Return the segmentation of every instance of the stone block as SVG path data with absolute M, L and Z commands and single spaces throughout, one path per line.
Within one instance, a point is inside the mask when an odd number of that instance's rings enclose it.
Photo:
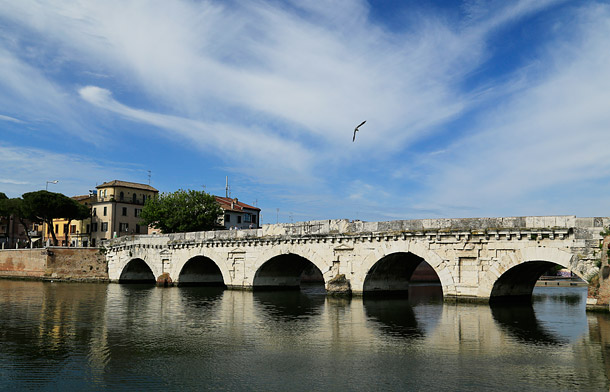
M 554 227 L 556 222 L 555 219 L 555 217 L 551 216 L 544 216 L 546 217 L 541 217 L 542 219 L 542 226 L 540 227 L 549 228 Z

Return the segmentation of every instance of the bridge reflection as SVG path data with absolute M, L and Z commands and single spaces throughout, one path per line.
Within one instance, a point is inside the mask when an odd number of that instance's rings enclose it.
M 0 281 L 0 345 L 9 363 L 40 362 L 38 358 L 45 358 L 44 366 L 32 375 L 31 389 L 39 388 L 36 377 L 59 373 L 69 364 L 84 368 L 101 385 L 116 379 L 135 377 L 169 385 L 184 385 L 186 374 L 219 374 L 217 369 L 251 377 L 268 366 L 294 367 L 310 376 L 331 377 L 320 372 L 326 365 L 335 370 L 337 361 L 363 366 L 361 372 L 371 363 L 381 360 L 384 366 L 395 366 L 394 360 L 407 371 L 412 365 L 429 377 L 435 376 L 425 364 L 441 363 L 446 374 L 455 378 L 489 361 L 501 367 L 519 357 L 519 376 L 540 377 L 540 365 L 526 357 L 532 353 L 540 360 L 551 357 L 562 361 L 563 369 L 572 369 L 571 377 L 610 373 L 610 319 L 608 315 L 585 314 L 582 294 L 574 294 L 570 288 L 537 290 L 531 306 L 456 305 L 427 300 L 438 288 L 422 287 L 407 298 L 332 298 L 308 289 L 297 292 L 256 292 L 225 290 L 220 287 L 176 287 L 165 289 L 143 285 L 60 284 Z M 557 376 L 551 363 L 545 369 Z M 553 390 L 553 376 L 547 386 Z

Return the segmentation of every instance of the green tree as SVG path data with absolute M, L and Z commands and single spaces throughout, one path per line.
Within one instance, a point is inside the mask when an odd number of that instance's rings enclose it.
M 25 215 L 22 209 L 23 204 L 23 200 L 20 198 L 8 198 L 2 193 L 0 196 L 0 216 L 3 216 L 7 218 L 11 216 L 18 220 L 23 227 L 29 243 L 31 239 L 28 229 L 28 221 L 30 218 Z
M 55 193 L 44 190 L 26 193 L 22 195 L 22 202 L 20 210 L 22 217 L 38 223 L 42 222 L 46 223 L 52 236 L 54 245 L 57 246 L 58 242 L 56 236 L 53 223 L 53 219 L 68 219 L 68 224 L 74 219 L 83 219 L 90 215 L 87 207 L 78 203 L 73 199 L 59 193 Z
M 8 198 L 5 193 L 1 192 L 0 193 L 0 217 L 6 217 L 9 215 L 8 212 L 6 204 L 6 200 L 8 200 Z
M 148 199 L 141 212 L 141 224 L 150 225 L 155 228 L 159 229 L 164 233 L 186 232 L 210 230 L 217 226 L 218 218 L 222 214 L 222 210 L 213 196 L 203 191 L 189 190 L 181 190 L 171 193 L 163 193 L 156 198 Z

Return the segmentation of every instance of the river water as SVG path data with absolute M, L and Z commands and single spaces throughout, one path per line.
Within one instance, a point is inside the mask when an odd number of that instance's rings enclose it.
M 585 312 L 586 288 L 536 288 L 533 305 L 500 307 L 442 303 L 439 287 L 414 287 L 408 299 L 347 299 L 328 298 L 318 289 L 305 289 L 300 292 L 247 292 L 191 287 L 160 288 L 134 285 L 59 283 L 0 280 L 0 390 L 132 390 L 297 391 L 328 390 L 365 391 L 380 390 L 423 391 L 608 391 L 610 370 L 610 315 Z

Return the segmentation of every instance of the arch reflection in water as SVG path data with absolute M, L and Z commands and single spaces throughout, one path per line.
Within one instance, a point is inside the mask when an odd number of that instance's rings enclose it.
M 363 296 L 363 304 L 368 319 L 375 322 L 383 333 L 406 338 L 420 338 L 425 336 L 427 331 L 432 330 L 438 323 L 441 317 L 443 309 L 442 294 L 442 289 L 439 285 L 421 284 L 417 285 L 411 284 L 408 291 L 408 298 L 393 297 Z
M 585 308 L 586 288 L 576 288 L 536 287 L 533 292 L 531 303 L 490 303 L 494 320 L 504 330 L 519 341 L 529 343 L 551 345 L 562 345 L 570 343 L 587 333 L 587 323 L 585 315 Z
M 253 298 L 258 305 L 257 307 L 260 313 L 277 321 L 287 321 L 301 319 L 319 315 L 322 313 L 325 302 L 325 295 L 298 291 L 275 292 L 273 291 L 253 291 Z

